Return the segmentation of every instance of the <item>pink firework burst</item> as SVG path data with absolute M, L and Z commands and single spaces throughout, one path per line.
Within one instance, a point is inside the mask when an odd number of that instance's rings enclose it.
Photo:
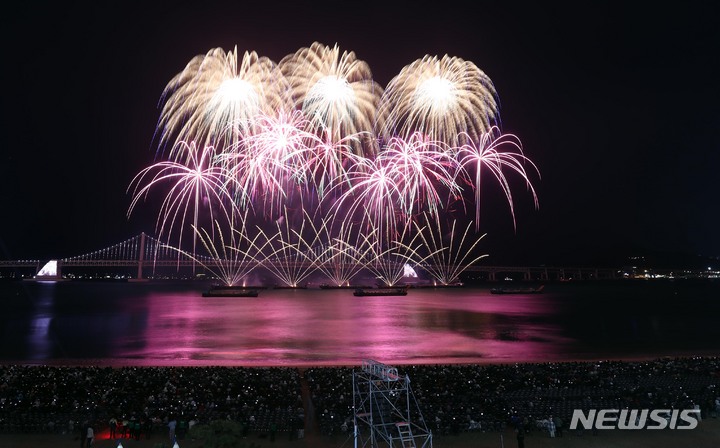
M 524 165 L 528 164 L 539 176 L 539 171 L 536 165 L 527 157 L 523 153 L 520 140 L 514 134 L 502 134 L 497 127 L 492 127 L 489 132 L 482 134 L 478 142 L 471 141 L 461 146 L 457 151 L 458 165 L 460 169 L 459 175 L 464 178 L 473 186 L 475 194 L 476 226 L 479 224 L 480 212 L 481 177 L 484 170 L 489 170 L 500 185 L 507 199 L 515 226 L 515 218 L 514 205 L 511 188 L 506 175 L 507 170 L 517 173 L 525 181 L 527 189 L 531 192 L 536 209 L 539 205 L 537 195 L 530 179 L 530 174 Z
M 433 140 L 419 132 L 414 132 L 406 139 L 399 137 L 393 137 L 383 149 L 378 157 L 378 163 L 388 168 L 389 173 L 400 192 L 402 210 L 408 223 L 419 210 L 426 207 L 432 214 L 436 215 L 442 207 L 443 203 L 438 187 L 444 187 L 453 195 L 459 194 L 460 190 L 454 179 L 454 166 L 448 150 L 444 144 Z
M 305 143 L 312 135 L 304 131 L 305 119 L 299 111 L 291 113 L 279 113 L 275 115 L 257 115 L 252 126 L 252 132 L 242 138 L 238 145 L 233 146 L 232 150 L 221 155 L 220 159 L 225 163 L 236 188 L 240 206 L 245 209 L 255 204 L 262 204 L 265 212 L 271 215 L 280 208 L 288 196 L 289 186 L 293 183 L 304 183 L 304 174 L 301 170 L 302 162 L 300 155 L 305 147 Z
M 392 240 L 396 232 L 397 224 L 397 217 L 402 215 L 403 208 L 402 204 L 403 196 L 392 165 L 383 164 L 381 160 L 361 159 L 348 170 L 349 186 L 341 195 L 336 203 L 336 209 L 339 216 L 342 212 L 344 217 L 351 220 L 355 217 L 361 216 L 367 227 L 378 229 L 378 235 L 388 241 Z M 347 204 L 347 209 L 342 208 Z
M 215 149 L 211 146 L 206 146 L 199 150 L 194 143 L 179 142 L 175 149 L 185 163 L 166 161 L 160 162 L 143 169 L 131 182 L 128 191 L 133 190 L 133 199 L 128 211 L 129 216 L 141 198 L 146 198 L 151 189 L 157 188 L 162 184 L 169 184 L 170 188 L 163 200 L 157 222 L 158 236 L 161 237 L 166 234 L 169 240 L 177 223 L 179 222 L 178 247 L 183 237 L 188 214 L 192 214 L 192 224 L 197 229 L 201 210 L 208 209 L 210 220 L 215 221 L 217 214 L 229 221 L 233 213 L 232 198 L 226 184 L 226 172 L 224 168 L 215 164 Z M 193 251 L 197 238 L 193 235 Z M 217 211 L 212 205 L 218 205 Z M 210 202 L 206 207 L 204 201 Z
M 302 151 L 303 166 L 301 170 L 309 181 L 315 186 L 318 196 L 321 202 L 329 190 L 336 184 L 343 184 L 348 182 L 348 169 L 363 159 L 352 150 L 360 138 L 360 134 L 353 134 L 334 140 L 332 134 L 328 132 L 322 137 L 313 134 Z

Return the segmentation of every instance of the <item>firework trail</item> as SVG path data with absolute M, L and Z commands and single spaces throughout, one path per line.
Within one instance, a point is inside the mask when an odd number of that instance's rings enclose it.
M 444 230 L 435 219 L 432 223 L 429 215 L 425 214 L 425 226 L 421 228 L 418 223 L 414 223 L 423 243 L 423 248 L 428 252 L 422 260 L 428 261 L 422 265 L 440 285 L 451 285 L 459 282 L 461 273 L 480 260 L 488 256 L 486 253 L 472 258 L 472 254 L 476 247 L 486 235 L 485 233 L 470 243 L 468 236 L 473 222 L 468 223 L 461 236 L 456 229 L 457 220 L 453 220 L 449 231 L 443 232 Z M 449 235 L 449 242 L 445 241 L 444 235 Z
M 382 92 L 382 88 L 372 80 L 372 74 L 368 64 L 356 58 L 355 52 L 340 52 L 338 46 L 331 47 L 315 42 L 309 47 L 302 48 L 280 60 L 279 67 L 291 87 L 294 106 L 305 114 L 311 122 L 312 131 L 322 137 L 327 135 L 332 143 L 341 141 L 350 135 L 370 136 L 375 120 L 375 115 Z M 374 140 L 366 138 L 364 148 L 359 140 L 352 142 L 354 150 L 359 155 L 372 155 Z
M 364 262 L 363 266 L 372 273 L 374 277 L 388 287 L 396 286 L 404 276 L 406 264 L 411 263 L 422 264 L 428 256 L 422 257 L 419 252 L 421 248 L 420 233 L 410 232 L 410 226 L 404 226 L 402 231 L 396 240 L 387 241 L 386 244 L 377 244 L 383 240 L 381 229 L 374 228 L 362 235 L 364 241 L 362 246 L 368 249 L 362 254 L 364 258 L 359 258 L 357 262 Z
M 511 188 L 503 169 L 512 171 L 520 175 L 533 197 L 535 208 L 539 206 L 536 192 L 530 180 L 529 174 L 525 167 L 526 162 L 539 176 L 539 171 L 534 163 L 522 153 L 522 144 L 514 134 L 502 134 L 497 127 L 493 127 L 490 131 L 482 135 L 478 142 L 471 141 L 460 147 L 457 152 L 457 157 L 460 176 L 465 178 L 468 184 L 473 185 L 475 196 L 476 226 L 479 222 L 480 213 L 481 175 L 484 170 L 488 169 L 500 185 L 507 199 L 515 227 L 515 214 Z
M 348 172 L 349 185 L 336 202 L 340 206 L 346 204 L 347 216 L 352 217 L 362 213 L 364 218 L 368 220 L 370 226 L 380 229 L 386 243 L 397 237 L 398 227 L 409 227 L 416 215 L 425 209 L 437 217 L 445 207 L 446 201 L 441 195 L 441 191 L 450 198 L 459 198 L 461 191 L 455 179 L 457 170 L 451 151 L 440 142 L 432 141 L 417 131 L 407 138 L 393 137 L 381 150 L 376 159 L 358 159 Z
M 379 236 L 382 241 L 392 241 L 396 235 L 399 218 L 407 207 L 403 203 L 404 197 L 397 182 L 393 166 L 384 164 L 378 159 L 361 159 L 349 169 L 348 173 L 350 184 L 337 200 L 335 209 L 340 218 L 352 222 L 360 216 L 363 223 L 361 227 L 379 230 Z
M 440 195 L 438 187 L 445 187 L 451 196 L 459 197 L 460 189 L 455 180 L 455 171 L 453 161 L 450 157 L 449 150 L 440 142 L 432 141 L 419 132 L 414 132 L 406 139 L 399 137 L 392 137 L 378 156 L 377 160 L 380 165 L 388 167 L 388 171 L 400 195 L 404 220 L 409 224 L 418 210 L 426 206 L 431 213 L 437 215 L 444 206 L 443 200 Z
M 362 236 L 353 223 L 341 221 L 338 230 L 334 229 L 335 216 L 331 214 L 322 219 L 320 225 L 315 225 L 312 218 L 306 214 L 307 221 L 311 228 L 314 236 L 313 243 L 323 248 L 319 251 L 310 245 L 306 244 L 306 252 L 317 265 L 317 269 L 324 274 L 331 284 L 337 286 L 349 285 L 353 278 L 357 276 L 363 269 L 363 265 L 371 249 L 368 245 L 368 240 Z
M 258 234 L 254 239 L 250 239 L 245 231 L 245 222 L 243 221 L 240 230 L 230 227 L 229 237 L 227 241 L 223 234 L 227 228 L 222 226 L 216 220 L 215 224 L 216 230 L 212 235 L 203 229 L 192 228 L 210 257 L 200 257 L 194 253 L 189 253 L 181 249 L 165 246 L 175 250 L 191 259 L 214 275 L 226 286 L 240 285 L 247 276 L 261 264 L 258 255 L 262 254 L 262 249 L 255 245 Z M 215 241 L 220 240 L 218 245 Z
M 253 119 L 254 132 L 244 137 L 232 146 L 232 150 L 225 152 L 218 157 L 219 162 L 224 165 L 237 188 L 236 195 L 238 204 L 241 209 L 247 209 L 257 205 L 271 217 L 276 210 L 280 210 L 283 203 L 287 198 L 292 183 L 301 183 L 305 181 L 305 174 L 302 170 L 303 162 L 301 156 L 305 148 L 305 142 L 312 138 L 312 134 L 304 131 L 306 120 L 299 111 L 289 113 L 282 112 L 272 115 L 260 114 Z
M 349 135 L 339 140 L 334 141 L 328 132 L 324 134 L 324 138 L 314 135 L 310 139 L 307 145 L 302 148 L 302 164 L 300 170 L 314 187 L 320 203 L 324 200 L 327 192 L 337 185 L 342 189 L 350 180 L 348 173 L 349 167 L 356 165 L 364 159 L 352 150 L 360 142 L 361 138 L 358 134 Z
M 176 225 L 179 227 L 178 236 L 178 246 L 181 246 L 188 214 L 192 213 L 192 225 L 197 228 L 201 217 L 200 210 L 208 210 L 210 221 L 215 221 L 217 213 L 229 223 L 234 212 L 231 193 L 227 187 L 227 174 L 224 168 L 213 164 L 215 149 L 209 145 L 199 150 L 194 143 L 179 142 L 176 152 L 185 163 L 169 161 L 160 162 L 144 169 L 131 181 L 128 191 L 133 190 L 133 198 L 128 211 L 129 217 L 141 198 L 146 198 L 150 191 L 164 184 L 171 184 L 163 200 L 156 224 L 159 238 L 167 234 L 168 241 Z M 193 252 L 196 247 L 196 235 L 193 234 Z M 217 212 L 213 204 L 218 206 Z
M 391 80 L 384 92 L 378 111 L 378 134 L 387 139 L 397 136 L 406 137 L 415 132 L 422 132 L 434 140 L 441 141 L 448 145 L 453 146 L 464 143 L 460 138 L 462 132 L 473 140 L 489 130 L 499 113 L 495 89 L 489 77 L 473 63 L 462 59 L 445 55 L 439 59 L 435 56 L 426 56 L 403 68 L 399 74 Z
M 177 140 L 194 141 L 203 146 L 212 145 L 221 150 L 238 142 L 240 135 L 250 133 L 249 125 L 258 114 L 273 114 L 279 111 L 290 110 L 291 106 L 287 84 L 273 61 L 254 52 L 245 52 L 239 66 L 237 46 L 233 51 L 227 53 L 220 48 L 211 49 L 207 54 L 194 57 L 185 68 L 168 83 L 162 97 L 165 101 L 158 125 L 161 146 L 169 142 L 173 135 Z
M 269 244 L 270 251 L 263 261 L 263 265 L 287 286 L 292 287 L 297 287 L 317 269 L 314 258 L 308 255 L 316 245 L 312 242 L 305 241 L 303 237 L 306 222 L 304 219 L 299 228 L 291 225 L 288 219 L 282 217 L 275 222 L 278 231 L 272 236 L 266 238 Z M 258 228 L 259 234 L 266 234 L 262 229 Z

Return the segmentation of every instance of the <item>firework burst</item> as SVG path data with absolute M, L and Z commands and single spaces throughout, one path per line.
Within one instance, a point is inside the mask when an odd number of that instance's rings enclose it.
M 352 222 L 359 217 L 364 223 L 363 227 L 375 229 L 379 229 L 379 237 L 386 242 L 395 239 L 399 218 L 405 209 L 403 193 L 397 183 L 393 166 L 385 164 L 380 160 L 362 159 L 349 170 L 350 185 L 338 198 L 335 209 L 338 216 Z
M 444 229 L 435 221 L 431 223 L 431 218 L 425 213 L 425 227 L 415 223 L 418 234 L 422 240 L 424 250 L 428 252 L 423 259 L 426 263 L 422 264 L 438 284 L 449 285 L 459 282 L 461 273 L 469 267 L 488 255 L 484 254 L 473 257 L 472 254 L 476 247 L 485 236 L 485 233 L 473 241 L 469 239 L 472 222 L 468 224 L 461 235 L 456 228 L 457 221 L 453 219 L 450 230 L 443 233 Z
M 270 250 L 263 262 L 264 266 L 276 275 L 286 286 L 297 287 L 317 269 L 314 257 L 310 256 L 312 249 L 316 244 L 304 240 L 305 226 L 306 221 L 304 219 L 300 226 L 291 226 L 289 220 L 282 217 L 275 222 L 277 231 L 274 235 L 267 238 Z M 259 233 L 264 234 L 263 230 L 258 228 Z
M 198 238 L 209 255 L 208 257 L 201 257 L 193 253 L 189 253 L 177 248 L 171 248 L 191 259 L 214 275 L 226 286 L 235 286 L 241 284 L 250 273 L 258 267 L 260 263 L 256 255 L 262 251 L 255 246 L 256 241 L 249 238 L 245 231 L 244 221 L 239 231 L 231 226 L 228 238 L 224 237 L 224 231 L 228 229 L 215 221 L 216 230 L 211 234 L 204 229 L 193 228 Z
M 170 187 L 162 202 L 156 226 L 159 239 L 166 235 L 169 240 L 177 224 L 178 228 L 178 247 L 181 244 L 188 215 L 192 215 L 192 225 L 197 229 L 201 216 L 201 210 L 206 210 L 211 221 L 215 221 L 218 214 L 229 223 L 234 212 L 232 197 L 226 183 L 228 177 L 224 168 L 214 164 L 215 149 L 209 145 L 199 150 L 194 143 L 179 142 L 176 151 L 186 163 L 168 161 L 160 162 L 144 169 L 131 181 L 128 191 L 133 190 L 133 198 L 128 211 L 129 217 L 141 198 L 146 198 L 150 191 L 162 184 L 170 184 Z M 196 246 L 196 235 L 193 234 L 193 251 Z
M 314 187 L 320 202 L 324 200 L 326 193 L 336 185 L 341 187 L 349 182 L 348 169 L 361 161 L 362 157 L 356 154 L 353 149 L 362 139 L 356 134 L 346 136 L 340 140 L 334 141 L 327 132 L 324 138 L 313 135 L 309 142 L 302 150 L 303 163 L 300 172 L 305 173 L 308 179 Z
M 408 224 L 420 208 L 426 207 L 432 213 L 437 215 L 444 204 L 438 188 L 443 186 L 452 196 L 457 196 L 461 190 L 455 182 L 453 165 L 448 151 L 441 142 L 432 141 L 419 132 L 415 132 L 406 139 L 394 136 L 383 149 L 377 159 L 379 164 L 387 167 L 394 183 L 399 191 L 404 219 Z
M 157 129 L 161 149 L 172 144 L 167 160 L 140 171 L 128 189 L 134 193 L 128 216 L 140 201 L 161 184 L 169 185 L 156 225 L 160 235 L 169 239 L 177 233 L 179 246 L 188 220 L 193 225 L 193 253 L 198 238 L 209 252 L 223 282 L 237 281 L 238 263 L 255 262 L 272 271 L 283 283 L 295 287 L 315 270 L 320 270 L 335 284 L 347 283 L 364 267 L 390 285 L 400 280 L 406 263 L 431 260 L 430 272 L 441 284 L 456 280 L 463 269 L 479 260 L 468 255 L 483 237 L 471 242 L 468 230 L 449 241 L 438 235 L 453 202 L 459 202 L 467 212 L 469 202 L 475 205 L 475 231 L 479 231 L 482 182 L 489 171 L 505 193 L 515 226 L 515 209 L 508 173 L 521 176 L 538 207 L 538 199 L 530 178 L 538 169 L 523 153 L 519 138 L 500 132 L 497 94 L 489 77 L 473 63 L 459 58 L 426 56 L 403 68 L 384 89 L 373 81 L 369 65 L 350 52 L 316 42 L 282 58 L 278 64 L 253 52 L 226 51 L 217 48 L 196 57 L 167 84 L 162 96 L 163 105 Z M 247 213 L 253 212 L 255 238 L 249 238 Z M 218 234 L 220 230 L 219 221 L 228 222 L 232 235 Z M 206 233 L 198 224 L 204 220 L 214 223 Z M 458 231 L 454 221 L 450 233 Z
M 383 240 L 380 230 L 375 228 L 362 235 L 364 241 L 362 247 L 368 248 L 363 254 L 364 267 L 372 273 L 374 277 L 389 287 L 396 286 L 404 276 L 407 263 L 423 263 L 428 256 L 422 257 L 419 252 L 421 248 L 420 233 L 409 232 L 410 226 L 404 226 L 402 231 L 396 240 L 387 241 L 385 245 L 377 243 Z
M 457 156 L 460 176 L 465 178 L 469 184 L 473 186 L 475 195 L 476 226 L 480 218 L 480 200 L 482 172 L 487 169 L 499 183 L 507 199 L 515 227 L 515 217 L 513 197 L 509 182 L 505 174 L 507 170 L 519 174 L 524 181 L 533 198 L 535 207 L 539 207 L 537 195 L 530 179 L 530 174 L 525 167 L 527 163 L 539 176 L 539 171 L 534 163 L 523 154 L 522 147 L 519 139 L 514 134 L 502 134 L 498 127 L 493 127 L 490 131 L 482 135 L 478 142 L 470 141 L 458 149 Z
M 488 131 L 498 115 L 498 107 L 495 89 L 489 77 L 473 63 L 459 58 L 445 55 L 441 58 L 426 56 L 403 68 L 399 74 L 391 80 L 384 92 L 378 111 L 378 132 L 385 140 L 397 136 L 406 137 L 415 132 L 422 132 L 434 140 L 441 141 L 451 146 L 456 146 L 463 142 L 459 138 L 462 132 L 473 139 Z
M 271 217 L 287 198 L 292 182 L 297 184 L 305 182 L 305 174 L 302 170 L 302 156 L 306 143 L 313 135 L 303 130 L 307 122 L 300 111 L 290 113 L 281 112 L 271 115 L 259 114 L 253 121 L 254 132 L 233 145 L 232 150 L 221 154 L 218 159 L 227 169 L 236 187 L 236 195 L 241 208 L 246 209 L 257 203 Z
M 260 57 L 254 52 L 245 52 L 239 64 L 237 48 L 227 54 L 222 48 L 217 48 L 193 58 L 184 69 L 169 82 L 163 93 L 164 104 L 158 126 L 160 133 L 161 145 L 167 143 L 174 135 L 178 140 L 195 141 L 203 145 L 212 145 L 222 150 L 231 145 L 236 144 L 242 135 L 250 132 L 250 125 L 258 114 L 273 114 L 280 110 L 290 110 L 288 87 L 274 62 L 266 57 Z
M 338 286 L 349 285 L 353 278 L 357 276 L 362 270 L 364 261 L 371 249 L 368 245 L 368 240 L 356 229 L 356 225 L 342 220 L 336 230 L 333 225 L 335 216 L 331 214 L 322 219 L 320 224 L 316 226 L 310 216 L 306 214 L 307 221 L 310 225 L 314 236 L 313 241 L 317 246 L 308 246 L 305 253 L 311 254 L 319 271 L 325 275 L 331 284 Z
M 319 136 L 328 136 L 332 142 L 338 142 L 350 135 L 370 136 L 375 120 L 375 114 L 383 89 L 372 80 L 372 74 L 368 64 L 356 58 L 355 52 L 341 52 L 337 45 L 331 47 L 315 42 L 310 47 L 302 48 L 295 53 L 287 56 L 279 62 L 280 69 L 291 86 L 294 105 L 310 119 L 313 131 Z M 356 153 L 363 155 L 372 154 L 373 139 L 364 139 L 364 149 L 359 140 L 352 143 Z

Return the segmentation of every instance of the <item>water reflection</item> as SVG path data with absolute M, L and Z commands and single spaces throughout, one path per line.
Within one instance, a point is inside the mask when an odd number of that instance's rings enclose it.
M 258 298 L 203 298 L 195 291 L 160 292 L 149 295 L 147 300 L 149 320 L 146 333 L 141 336 L 147 343 L 141 350 L 125 350 L 125 357 L 149 359 L 164 363 L 179 362 L 183 363 L 264 364 L 292 365 L 303 364 L 355 364 L 358 359 L 373 358 L 395 363 L 438 362 L 470 362 L 482 359 L 515 359 L 541 355 L 545 358 L 559 358 L 561 345 L 573 342 L 560 336 L 561 328 L 541 321 L 552 311 L 549 301 L 537 301 L 530 297 L 518 297 L 516 301 L 501 300 L 483 289 L 465 291 L 415 290 L 405 297 L 355 297 L 347 290 L 264 290 Z
M 6 311 L 0 318 L 0 361 L 89 363 L 105 365 L 316 365 L 358 364 L 358 360 L 371 358 L 394 364 L 415 363 L 516 362 L 611 358 L 719 350 L 717 287 L 671 291 L 613 285 L 549 286 L 544 294 L 503 296 L 491 295 L 488 288 L 435 289 L 414 289 L 405 297 L 354 297 L 351 290 L 262 290 L 258 298 L 202 298 L 205 286 L 192 283 L 184 284 L 77 283 L 29 284 L 19 282 L 0 285 Z M 684 303 L 683 313 L 676 312 L 676 303 Z
M 51 281 L 47 282 L 39 282 L 39 286 L 38 293 L 33 302 L 33 313 L 30 319 L 30 323 L 28 337 L 28 342 L 33 360 L 43 360 L 50 356 L 52 348 L 52 336 L 50 332 L 50 326 L 52 319 L 52 309 L 54 300 L 54 290 L 56 282 Z

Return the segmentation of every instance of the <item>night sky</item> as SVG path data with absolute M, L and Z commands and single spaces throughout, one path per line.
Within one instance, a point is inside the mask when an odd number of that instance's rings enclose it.
M 540 205 L 536 211 L 522 181 L 513 182 L 517 223 L 516 231 L 501 189 L 485 188 L 481 231 L 488 233 L 484 243 L 489 264 L 551 264 L 604 263 L 612 257 L 652 251 L 720 256 L 720 155 L 720 17 L 712 2 L 678 2 L 672 5 L 629 6 L 624 3 L 579 2 L 560 4 L 440 1 L 421 8 L 418 3 L 322 2 L 251 2 L 267 6 L 248 6 L 243 2 L 24 2 L 2 18 L 2 135 L 0 155 L 0 259 L 64 258 L 107 247 L 144 231 L 153 235 L 157 210 L 145 207 L 127 218 L 131 197 L 125 192 L 134 175 L 153 162 L 157 147 L 154 135 L 163 87 L 194 57 L 217 47 L 255 52 L 278 62 L 282 57 L 316 41 L 352 52 L 368 63 L 377 82 L 384 86 L 405 66 L 426 55 L 450 55 L 472 61 L 492 79 L 500 98 L 502 131 L 519 136 L 526 155 L 537 164 L 542 177 L 534 181 Z

